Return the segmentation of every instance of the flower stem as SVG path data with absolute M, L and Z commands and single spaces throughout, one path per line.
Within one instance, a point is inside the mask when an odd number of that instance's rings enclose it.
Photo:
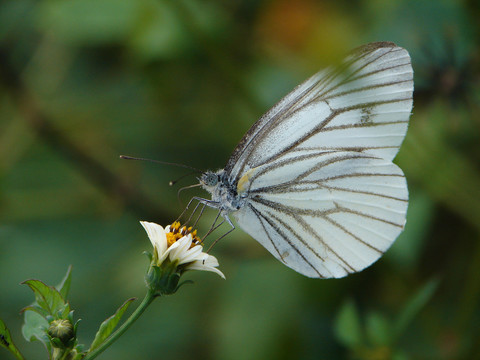
M 141 316 L 148 306 L 152 303 L 155 298 L 159 296 L 158 293 L 156 296 L 155 291 L 149 289 L 142 302 L 126 321 L 113 333 L 98 347 L 93 350 L 93 351 L 88 353 L 82 360 L 92 360 L 100 354 L 116 341 L 123 333 L 127 331 L 132 324 Z

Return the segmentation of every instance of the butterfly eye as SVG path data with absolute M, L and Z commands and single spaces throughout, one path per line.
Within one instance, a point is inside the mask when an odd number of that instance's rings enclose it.
M 216 186 L 219 180 L 219 176 L 217 174 L 213 173 L 207 173 L 202 176 L 202 181 L 208 186 Z

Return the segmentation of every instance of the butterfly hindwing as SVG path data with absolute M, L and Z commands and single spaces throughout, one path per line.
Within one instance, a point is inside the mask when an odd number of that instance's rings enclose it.
M 408 202 L 408 193 L 405 179 L 400 168 L 387 160 L 352 152 L 328 152 L 300 162 L 302 170 L 293 176 L 286 176 L 267 165 L 254 169 L 248 185 L 249 201 L 238 211 L 232 213 L 240 227 L 262 244 L 278 259 L 298 272 L 311 277 L 341 277 L 353 272 L 360 271 L 378 259 L 389 247 L 403 229 Z

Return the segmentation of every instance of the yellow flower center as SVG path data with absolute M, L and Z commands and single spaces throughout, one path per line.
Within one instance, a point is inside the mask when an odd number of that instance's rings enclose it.
M 166 233 L 167 243 L 168 248 L 178 240 L 184 236 L 191 234 L 192 236 L 192 243 L 190 247 L 191 248 L 197 245 L 203 245 L 202 241 L 197 235 L 197 230 L 192 231 L 193 229 L 192 227 L 188 227 L 184 226 L 182 228 L 180 222 L 176 221 L 170 226 L 170 232 Z

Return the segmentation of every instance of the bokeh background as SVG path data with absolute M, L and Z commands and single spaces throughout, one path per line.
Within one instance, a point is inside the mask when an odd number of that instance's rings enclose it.
M 39 343 L 27 343 L 22 339 L 20 309 L 33 301 L 33 294 L 20 282 L 31 277 L 56 285 L 72 263 L 73 283 L 69 301 L 80 319 L 79 342 L 89 345 L 99 324 L 130 296 L 144 296 L 143 276 L 148 260 L 141 253 L 151 247 L 138 220 L 150 220 L 166 225 L 178 216 L 189 198 L 203 193 L 193 188 L 177 194 L 180 188 L 198 182 L 192 174 L 171 187 L 167 184 L 190 171 L 181 168 L 119 160 L 120 153 L 186 164 L 205 170 L 223 167 L 237 142 L 257 118 L 297 84 L 357 46 L 372 41 L 392 41 L 410 50 L 415 74 L 414 108 L 408 135 L 396 160 L 407 176 L 411 198 L 406 230 L 381 260 L 367 270 L 340 280 L 316 280 L 305 278 L 280 264 L 252 239 L 238 229 L 213 248 L 227 281 L 207 272 L 186 274 L 196 284 L 184 287 L 175 295 L 155 302 L 129 332 L 102 356 L 106 359 L 480 359 L 480 141 L 479 2 L 474 0 L 244 1 L 186 0 L 13 0 L 0 2 L 0 317 L 8 324 L 18 345 L 29 359 L 44 359 L 46 354 Z M 200 232 L 207 230 L 215 214 L 209 211 L 200 223 Z M 0 348 L 0 359 L 10 356 Z

